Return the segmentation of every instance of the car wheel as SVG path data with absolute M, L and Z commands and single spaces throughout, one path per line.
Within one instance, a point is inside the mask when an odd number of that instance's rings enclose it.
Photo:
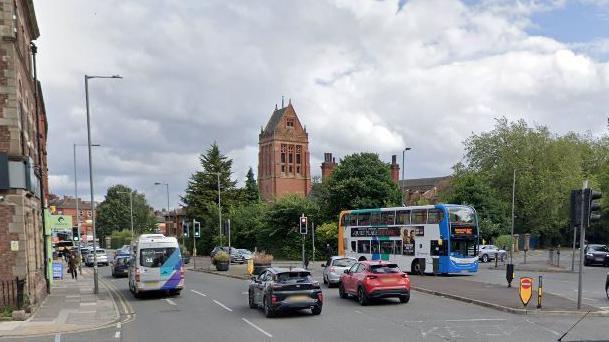
M 606 293 L 608 300 L 609 298 L 609 286 L 607 287 L 606 288 Z
M 342 283 L 343 282 L 339 283 L 339 296 L 344 299 L 348 298 L 348 294 L 345 291 Z
M 483 263 L 487 263 L 489 260 L 489 258 L 487 254 L 484 254 L 482 257 L 482 261 Z
M 254 301 L 254 297 L 252 291 L 249 291 L 248 296 L 249 308 L 253 309 L 257 308 L 257 306 Z
M 266 317 L 268 318 L 272 318 L 274 315 L 274 313 L 271 307 L 270 303 L 267 302 L 266 297 L 263 301 L 264 312 Z
M 360 305 L 364 306 L 368 305 L 369 301 L 367 296 L 365 292 L 363 287 L 359 287 L 358 294 L 358 301 Z
M 586 260 L 584 260 L 584 266 L 588 266 L 591 264 Z
M 322 307 L 321 306 L 317 306 L 311 309 L 313 315 L 317 315 L 321 314 L 322 310 Z
M 401 303 L 408 303 L 410 298 L 410 295 L 403 295 L 405 296 L 400 296 L 399 300 L 400 300 Z
M 325 275 L 323 277 L 323 283 L 327 285 L 329 284 L 327 279 Z

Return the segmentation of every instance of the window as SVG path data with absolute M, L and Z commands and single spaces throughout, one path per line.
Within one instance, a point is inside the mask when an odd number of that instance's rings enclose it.
M 380 212 L 375 212 L 370 214 L 370 225 L 374 226 L 379 225 L 380 217 Z
M 410 210 L 398 210 L 396 214 L 396 224 L 401 225 L 406 225 L 410 224 Z
M 357 241 L 357 248 L 358 246 L 357 252 L 363 254 L 370 254 L 370 240 L 361 240 Z
M 357 252 L 357 241 L 351 241 L 351 251 L 353 252 Z
M 411 223 L 414 224 L 425 224 L 427 220 L 427 210 L 423 209 L 416 209 L 412 211 L 411 216 Z
M 380 253 L 383 254 L 394 254 L 394 242 L 391 240 L 387 241 L 380 241 Z
M 285 173 L 285 165 L 281 165 L 281 172 L 284 173 Z
M 475 213 L 472 208 L 466 207 L 456 207 L 452 208 L 449 208 L 450 223 L 476 224 L 476 218 Z
M 302 154 L 298 153 L 296 155 L 296 164 L 301 164 L 301 155 Z
M 381 274 L 394 273 L 400 273 L 401 271 L 398 266 L 397 264 L 388 264 L 384 265 L 380 264 L 382 265 L 370 265 L 370 271 L 373 273 Z
M 300 166 L 297 166 L 296 169 L 296 173 L 299 174 L 301 173 L 301 169 Z
M 359 273 L 364 272 L 365 268 L 364 264 L 358 264 L 358 266 L 356 270 L 356 273 Z
M 362 213 L 358 215 L 358 221 L 357 225 L 360 226 L 369 226 L 370 224 L 370 213 Z
M 450 255 L 460 257 L 468 257 L 466 256 L 472 257 L 476 255 L 476 240 L 462 240 L 452 239 L 450 249 Z
M 387 211 L 381 213 L 381 224 L 389 225 L 393 225 L 395 224 L 394 220 L 395 216 L 395 212 L 393 211 Z
M 371 243 L 371 253 L 374 254 L 378 254 L 380 252 L 379 245 L 380 245 L 378 240 L 372 240 Z
M 283 272 L 285 273 L 281 273 L 277 274 L 276 279 L 278 282 L 287 283 L 292 283 L 305 282 L 312 281 L 311 276 L 309 272 Z
M 357 263 L 353 265 L 349 270 L 350 273 L 355 273 L 357 270 L 360 264 Z
M 289 127 L 294 127 L 294 118 L 287 118 L 286 122 L 286 126 Z
M 288 161 L 289 163 L 293 163 L 293 155 L 291 152 L 288 156 L 289 160 Z
M 293 173 L 293 169 L 292 165 L 289 165 L 289 173 Z
M 430 209 L 428 210 L 428 214 L 427 223 L 430 224 L 439 224 L 442 220 L 443 216 L 443 212 L 439 209 L 437 209 L 433 208 L 435 209 Z
M 175 252 L 178 250 L 174 247 L 168 247 L 164 248 L 147 248 L 141 249 L 140 254 L 140 265 L 145 267 L 158 268 L 162 266 L 171 256 Z M 97 250 L 99 254 L 100 250 Z
M 356 261 L 352 259 L 348 258 L 339 258 L 341 259 L 336 259 L 332 261 L 332 266 L 341 267 L 351 267 L 354 263 L 355 265 Z

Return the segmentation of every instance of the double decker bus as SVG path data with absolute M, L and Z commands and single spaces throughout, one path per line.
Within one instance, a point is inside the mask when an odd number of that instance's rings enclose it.
M 478 272 L 478 251 L 479 231 L 476 210 L 470 206 L 447 204 L 434 205 L 353 210 L 343 211 L 340 215 L 338 235 L 338 247 L 339 255 L 349 256 L 361 260 L 385 260 L 398 264 L 403 271 L 418 273 L 447 273 Z

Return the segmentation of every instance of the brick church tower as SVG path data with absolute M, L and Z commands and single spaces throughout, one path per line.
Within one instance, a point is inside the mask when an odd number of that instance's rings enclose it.
M 308 143 L 308 134 L 299 119 L 290 101 L 287 106 L 280 109 L 275 108 L 265 128 L 260 131 L 259 140 L 258 185 L 262 199 L 271 200 L 282 197 L 290 193 L 294 193 L 304 196 L 310 194 L 311 182 Z

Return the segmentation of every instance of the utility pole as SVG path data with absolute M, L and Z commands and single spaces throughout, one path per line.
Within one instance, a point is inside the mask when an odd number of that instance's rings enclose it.
M 230 268 L 230 264 L 231 244 L 231 230 L 230 219 L 227 219 L 227 231 L 228 243 L 229 257 L 228 268 Z
M 514 168 L 513 171 L 513 184 L 512 199 L 511 228 L 511 236 L 510 257 L 510 264 L 514 265 L 513 264 L 514 242 L 514 220 L 515 202 L 515 198 L 516 168 Z
M 315 225 L 313 221 L 312 224 L 312 256 L 311 261 L 314 262 L 315 260 Z
M 588 186 L 588 180 L 584 180 L 582 189 L 581 200 L 581 207 L 580 230 L 581 228 L 580 237 L 580 257 L 579 264 L 578 285 L 577 310 L 581 310 L 582 294 L 582 286 L 583 272 L 584 262 L 585 228 L 585 223 L 584 219 L 585 213 L 584 209 L 585 205 L 584 202 L 585 195 L 584 197 L 585 190 Z
M 217 177 L 218 195 L 218 207 L 219 221 L 220 241 L 220 245 L 222 245 L 222 222 L 221 203 L 221 199 L 220 180 L 220 172 L 216 172 Z M 229 255 L 229 266 L 230 264 L 230 254 Z M 230 249 L 229 248 L 229 253 L 230 253 Z

